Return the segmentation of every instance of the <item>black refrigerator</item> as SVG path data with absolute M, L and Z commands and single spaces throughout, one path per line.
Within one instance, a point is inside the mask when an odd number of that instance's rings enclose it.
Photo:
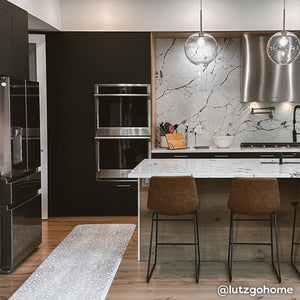
M 0 273 L 9 273 L 41 244 L 42 238 L 41 213 L 41 197 L 39 190 L 41 187 L 41 175 L 39 170 L 40 164 L 40 121 L 39 98 L 39 85 L 37 82 L 27 81 L 23 79 L 12 78 L 4 76 L 0 76 L 0 192 Z

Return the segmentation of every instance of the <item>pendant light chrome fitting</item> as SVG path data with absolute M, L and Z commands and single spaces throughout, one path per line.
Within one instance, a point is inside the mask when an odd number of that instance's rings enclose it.
M 190 62 L 196 65 L 202 64 L 207 65 L 212 62 L 215 58 L 217 54 L 217 43 L 215 39 L 211 34 L 203 32 L 202 27 L 202 0 L 200 0 L 200 26 L 200 31 L 188 37 L 185 43 L 184 50 L 186 56 Z
M 293 33 L 286 30 L 286 0 L 283 0 L 283 30 L 272 35 L 268 41 L 266 50 L 269 58 L 272 62 L 281 65 L 286 65 L 291 63 L 295 61 L 299 57 L 300 51 L 300 42 L 297 36 Z

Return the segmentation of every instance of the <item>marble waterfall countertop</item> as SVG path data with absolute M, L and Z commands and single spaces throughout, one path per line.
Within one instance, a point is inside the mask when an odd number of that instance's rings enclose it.
M 300 159 L 283 159 L 283 163 L 281 166 L 278 159 L 214 159 L 172 159 L 145 159 L 130 172 L 128 176 L 130 178 L 149 178 L 153 176 L 184 176 L 191 175 L 196 178 L 222 178 L 245 177 L 278 178 L 300 178 Z
M 237 153 L 246 152 L 244 153 L 250 152 L 248 153 L 255 152 L 300 152 L 300 148 L 298 147 L 292 147 L 286 148 L 282 147 L 274 148 L 242 148 L 239 146 L 234 146 L 227 148 L 222 148 L 212 147 L 210 146 L 209 148 L 201 149 L 196 149 L 192 147 L 185 149 L 179 149 L 171 150 L 167 148 L 156 148 L 151 151 L 153 153 L 198 153 L 225 152 Z

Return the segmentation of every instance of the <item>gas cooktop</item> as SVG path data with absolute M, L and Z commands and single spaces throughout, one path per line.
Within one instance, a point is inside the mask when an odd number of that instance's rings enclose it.
M 246 143 L 241 143 L 241 148 L 300 148 L 300 143 L 296 142 L 257 142 L 248 142 Z

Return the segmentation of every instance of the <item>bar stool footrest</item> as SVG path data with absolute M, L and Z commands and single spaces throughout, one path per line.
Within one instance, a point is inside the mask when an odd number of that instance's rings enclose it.
M 175 243 L 177 242 L 171 243 L 159 243 L 161 242 L 157 243 L 157 245 L 198 245 L 198 243 Z
M 248 242 L 250 243 L 242 242 L 244 243 L 237 242 L 231 243 L 234 245 L 273 245 L 270 243 L 258 243 L 252 242 L 254 243 Z

